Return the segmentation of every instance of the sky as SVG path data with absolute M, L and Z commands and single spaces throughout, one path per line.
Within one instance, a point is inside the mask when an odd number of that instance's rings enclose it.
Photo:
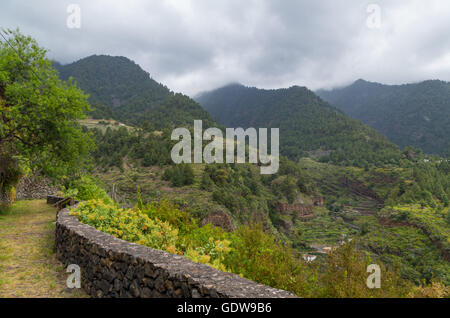
M 234 82 L 261 88 L 278 88 L 298 85 L 314 89 L 345 86 L 360 78 L 387 84 L 400 84 L 432 79 L 450 80 L 450 0 L 370 0 L 313 0 L 131 0 L 122 1 L 102 0 L 32 0 L 2 0 L 0 7 L 0 28 L 19 28 L 22 32 L 35 38 L 40 45 L 48 49 L 50 58 L 66 64 L 93 54 L 125 56 L 136 62 L 154 78 L 176 92 L 181 92 L 190 96 Z

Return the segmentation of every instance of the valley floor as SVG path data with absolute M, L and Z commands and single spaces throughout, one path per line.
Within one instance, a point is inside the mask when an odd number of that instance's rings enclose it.
M 0 213 L 0 298 L 17 297 L 37 297 L 54 298 L 77 297 L 86 297 L 85 293 L 81 290 L 66 288 L 67 275 L 64 266 L 57 260 L 53 249 L 54 237 L 55 208 L 46 204 L 45 200 L 15 202 L 8 212 Z

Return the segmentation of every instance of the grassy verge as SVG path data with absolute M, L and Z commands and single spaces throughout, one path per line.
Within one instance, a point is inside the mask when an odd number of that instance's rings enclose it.
M 63 266 L 56 258 L 54 250 L 55 209 L 46 204 L 44 200 L 35 200 L 31 201 L 20 201 L 15 203 L 6 211 L 0 212 L 0 297 L 79 297 L 85 297 L 84 291 L 67 289 L 65 281 L 67 277 Z

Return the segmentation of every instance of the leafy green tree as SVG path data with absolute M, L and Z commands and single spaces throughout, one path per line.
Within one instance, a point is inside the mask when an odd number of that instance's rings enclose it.
M 185 185 L 189 185 L 194 183 L 194 179 L 195 177 L 194 172 L 191 166 L 187 164 L 181 164 L 171 167 L 167 167 L 163 175 L 163 180 L 171 181 L 172 186 L 181 187 Z
M 71 181 L 68 188 L 65 192 L 65 196 L 73 196 L 79 200 L 86 200 L 99 199 L 108 204 L 112 204 L 114 203 L 105 190 L 98 185 L 99 181 L 94 179 L 95 178 L 85 175 L 78 179 Z
M 39 46 L 35 40 L 16 31 L 4 31 L 9 38 L 8 43 L 0 42 L 0 160 L 17 163 L 12 166 L 2 166 L 1 177 L 6 176 L 11 170 L 15 170 L 21 165 L 50 176 L 63 176 L 74 173 L 80 169 L 85 162 L 90 149 L 93 145 L 89 137 L 83 132 L 77 120 L 84 117 L 85 112 L 89 110 L 89 106 L 86 95 L 70 81 L 64 82 L 59 80 L 57 72 L 52 68 L 52 64 L 46 57 L 47 51 Z M 5 179 L 0 183 L 6 183 Z
M 195 176 L 191 165 L 186 164 L 181 166 L 183 173 L 183 183 L 187 185 L 195 183 L 194 182 Z
M 202 176 L 201 184 L 201 188 L 204 190 L 210 191 L 214 183 L 213 182 L 208 174 L 204 173 Z

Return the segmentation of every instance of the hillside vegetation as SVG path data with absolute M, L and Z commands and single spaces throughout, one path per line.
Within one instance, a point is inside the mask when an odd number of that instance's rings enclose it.
M 282 154 L 293 160 L 313 154 L 325 161 L 339 164 L 354 165 L 363 167 L 372 164 L 378 163 L 382 164 L 394 162 L 399 159 L 399 152 L 396 146 L 390 143 L 381 135 L 358 121 L 351 119 L 321 99 L 311 91 L 304 87 L 296 86 L 286 89 L 267 90 L 247 87 L 237 84 L 233 84 L 200 95 L 196 99 L 217 121 L 228 127 L 256 127 L 272 127 L 280 129 L 280 149 Z
M 298 252 L 316 255 L 321 258 L 326 248 L 340 245 L 352 237 L 359 247 L 391 266 L 399 265 L 402 276 L 416 283 L 434 278 L 447 282 L 450 275 L 450 268 L 446 259 L 446 250 L 440 247 L 447 245 L 446 225 L 450 192 L 448 161 L 426 161 L 418 154 L 412 159 L 409 153 L 404 153 L 399 165 L 388 165 L 369 169 L 320 163 L 310 158 L 305 158 L 296 163 L 282 156 L 279 171 L 276 175 L 260 176 L 258 166 L 248 164 L 172 165 L 169 155 L 171 146 L 166 133 L 141 136 L 137 132 L 129 133 L 124 127 L 118 130 L 94 131 L 99 149 L 94 155 L 97 165 L 92 173 L 103 182 L 108 190 L 121 205 L 131 207 L 137 203 L 136 191 L 139 187 L 143 202 L 167 200 L 199 219 L 202 224 L 211 223 L 231 232 L 243 224 L 262 222 L 265 230 L 278 237 Z M 437 214 L 429 212 L 428 218 L 440 225 L 429 231 L 417 227 L 415 223 L 401 224 L 406 230 L 392 226 L 384 212 L 401 206 L 405 209 L 417 210 L 416 205 L 424 206 L 423 211 L 441 211 Z M 409 255 L 416 255 L 413 262 Z
M 135 64 L 124 58 L 92 57 L 76 62 L 71 71 L 79 78 L 61 83 L 45 53 L 34 40 L 12 31 L 11 36 L 27 60 L 23 61 L 12 49 L 2 44 L 0 48 L 0 106 L 2 110 L 0 136 L 0 211 L 10 211 L 16 196 L 16 186 L 22 176 L 40 174 L 51 177 L 66 195 L 85 202 L 71 212 L 83 222 L 117 237 L 172 253 L 279 288 L 287 289 L 305 297 L 445 297 L 448 293 L 450 270 L 448 257 L 449 233 L 450 164 L 447 158 L 426 155 L 412 148 L 401 151 L 372 129 L 338 111 L 306 88 L 295 87 L 276 90 L 260 90 L 236 85 L 204 95 L 211 97 L 211 112 L 219 112 L 217 119 L 227 126 L 280 127 L 282 157 L 278 174 L 261 175 L 257 164 L 174 164 L 169 156 L 174 142 L 170 140 L 172 128 L 178 125 L 192 125 L 194 119 L 204 119 L 204 126 L 219 125 L 199 104 L 184 95 L 174 94 L 155 82 Z M 367 264 L 379 264 L 382 270 L 382 289 L 370 289 L 366 287 Z M 87 102 L 88 97 L 77 85 L 83 85 L 91 103 L 99 103 L 93 113 Z M 86 120 L 85 114 L 101 118 Z M 143 99 L 134 105 L 134 97 Z M 137 81 L 144 81 L 136 91 Z M 127 96 L 128 87 L 133 96 Z
M 318 95 L 353 118 L 358 119 L 367 124 L 386 136 L 389 140 L 402 147 L 411 146 L 422 149 L 424 152 L 432 154 L 450 155 L 450 83 L 437 80 L 431 80 L 418 83 L 401 85 L 387 85 L 359 80 L 349 86 L 328 91 L 324 90 L 317 91 Z
M 169 158 L 173 142 L 169 140 L 171 130 L 152 131 L 150 124 L 137 129 L 95 127 L 92 131 L 98 148 L 93 152 L 94 164 L 91 173 L 102 181 L 107 190 L 120 205 L 130 207 L 137 203 L 137 189 L 140 189 L 143 202 L 153 202 L 167 199 L 181 209 L 187 211 L 203 224 L 211 223 L 230 231 L 253 222 L 261 222 L 265 230 L 279 238 L 297 252 L 314 254 L 322 259 L 326 248 L 338 246 L 352 237 L 358 246 L 389 266 L 399 266 L 402 277 L 417 283 L 437 279 L 446 282 L 449 275 L 448 264 L 444 259 L 445 255 L 427 234 L 408 223 L 406 232 L 388 225 L 379 213 L 385 207 L 405 206 L 417 204 L 434 208 L 447 206 L 450 193 L 448 163 L 439 159 L 427 157 L 413 149 L 406 149 L 403 153 L 370 128 L 348 118 L 306 89 L 297 87 L 289 89 L 265 91 L 238 86 L 233 88 L 250 100 L 250 111 L 242 104 L 242 113 L 235 109 L 219 113 L 227 119 L 220 122 L 225 125 L 235 127 L 271 127 L 260 108 L 273 111 L 272 121 L 283 127 L 299 127 L 289 131 L 294 137 L 288 142 L 302 140 L 306 146 L 291 147 L 282 141 L 281 152 L 291 149 L 297 154 L 293 158 L 304 158 L 297 162 L 285 157 L 281 158 L 280 170 L 276 175 L 261 176 L 256 165 L 231 165 L 227 164 L 174 166 Z M 403 245 L 404 241 L 421 243 L 431 254 L 420 255 L 416 261 L 411 261 L 408 255 L 414 254 L 419 245 Z M 218 105 L 227 105 L 229 99 L 236 102 L 238 94 L 232 94 L 215 95 Z M 373 136 L 376 142 L 366 138 L 352 138 L 356 136 Z M 377 240 L 384 248 L 372 248 Z M 291 110 L 299 116 L 289 116 Z M 387 248 L 392 243 L 397 249 Z M 280 108 L 271 107 L 272 102 Z M 321 127 L 320 132 L 315 131 L 316 127 Z M 441 236 L 441 244 L 446 237 Z
M 64 66 L 56 62 L 52 63 L 58 71 L 61 79 L 66 80 L 73 78 L 77 85 L 89 94 L 89 100 L 93 107 L 90 116 L 99 119 L 116 119 L 123 122 L 158 130 L 170 127 L 181 127 L 192 126 L 195 119 L 203 120 L 205 127 L 217 126 L 208 113 L 201 108 L 197 103 L 185 95 L 171 92 L 167 87 L 157 82 L 137 64 L 127 58 L 102 55 L 94 55 Z

